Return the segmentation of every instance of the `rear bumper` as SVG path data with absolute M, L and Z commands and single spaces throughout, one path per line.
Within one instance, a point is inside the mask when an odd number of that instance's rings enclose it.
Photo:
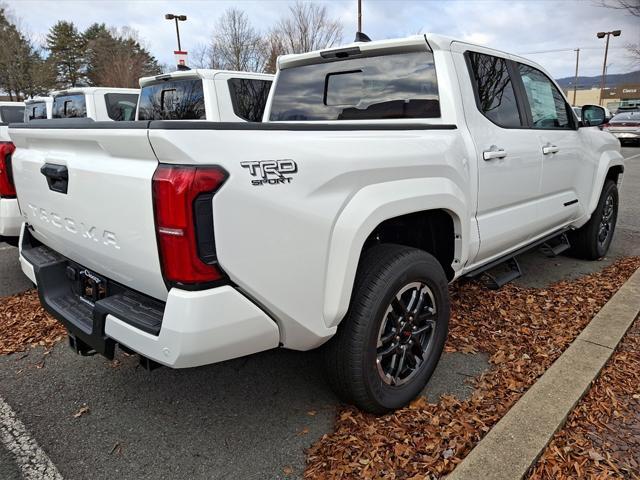
M 610 130 L 609 132 L 619 139 L 625 140 L 626 139 L 640 139 L 640 134 L 636 131 L 612 131 Z
M 27 233 L 22 241 L 20 259 L 23 271 L 37 284 L 41 302 L 45 309 L 65 325 L 79 353 L 98 352 L 111 359 L 116 345 L 121 345 L 163 365 L 175 368 L 194 367 L 222 361 L 277 347 L 280 337 L 276 323 L 261 310 L 233 287 L 225 286 L 199 291 L 188 291 L 172 288 L 164 303 L 107 280 L 109 285 L 107 297 L 91 305 L 81 298 L 72 278 L 81 267 L 43 245 L 31 246 Z
M 0 237 L 18 237 L 20 232 L 20 227 L 23 220 L 19 209 L 17 199 L 13 198 L 0 198 Z

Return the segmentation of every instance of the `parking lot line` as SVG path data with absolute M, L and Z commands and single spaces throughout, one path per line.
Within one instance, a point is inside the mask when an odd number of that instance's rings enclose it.
M 38 444 L 29 434 L 23 423 L 18 419 L 15 413 L 7 403 L 0 396 L 0 440 L 7 450 L 13 454 L 17 465 L 22 475 L 25 480 L 62 480 L 63 478 L 54 464 Z
M 626 157 L 625 160 L 628 160 L 633 159 L 639 157 L 640 157 L 640 153 L 636 154 L 630 157 Z

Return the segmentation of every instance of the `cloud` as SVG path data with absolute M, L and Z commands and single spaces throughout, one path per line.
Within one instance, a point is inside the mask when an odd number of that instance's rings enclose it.
M 622 29 L 623 35 L 612 40 L 608 60 L 610 74 L 633 70 L 633 65 L 623 47 L 629 43 L 637 43 L 640 36 L 640 23 L 637 18 L 618 10 L 606 9 L 585 1 L 515 0 L 511 1 L 471 0 L 432 1 L 428 0 L 363 0 L 363 30 L 374 39 L 399 37 L 419 33 L 433 32 L 523 55 L 540 63 L 557 78 L 573 75 L 575 66 L 575 48 L 580 47 L 580 75 L 598 75 L 602 69 L 604 41 L 596 38 L 596 31 Z M 217 18 L 231 6 L 245 10 L 256 28 L 265 32 L 286 13 L 293 0 L 175 1 L 147 0 L 8 0 L 7 4 L 24 27 L 38 38 L 43 38 L 50 27 L 59 19 L 74 21 L 82 30 L 95 21 L 115 26 L 129 26 L 138 30 L 145 44 L 161 63 L 172 64 L 176 41 L 174 24 L 163 19 L 165 13 L 187 14 L 189 21 L 181 23 L 180 31 L 183 49 L 191 50 L 197 45 L 206 42 L 214 30 Z M 352 42 L 356 28 L 356 0 L 325 0 L 314 2 L 326 6 L 332 15 L 341 20 L 345 28 L 344 42 Z

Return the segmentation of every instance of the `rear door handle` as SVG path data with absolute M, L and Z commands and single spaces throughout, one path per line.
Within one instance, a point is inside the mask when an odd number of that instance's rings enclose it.
M 486 162 L 487 161 L 494 159 L 501 159 L 506 157 L 507 156 L 507 152 L 503 149 L 498 148 L 494 145 L 492 145 L 489 150 L 487 150 L 483 151 L 483 158 Z
M 68 170 L 66 166 L 46 163 L 40 169 L 41 173 L 45 176 L 50 190 L 60 193 L 66 194 L 68 187 Z
M 560 148 L 554 145 L 546 145 L 548 146 L 543 146 L 542 151 L 544 155 L 546 155 L 556 153 L 560 151 Z

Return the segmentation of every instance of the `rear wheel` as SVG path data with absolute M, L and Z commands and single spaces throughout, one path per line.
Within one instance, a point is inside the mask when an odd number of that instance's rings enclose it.
M 571 233 L 570 239 L 572 246 L 572 251 L 577 257 L 593 260 L 603 257 L 607 252 L 610 246 L 613 236 L 617 220 L 619 197 L 617 186 L 613 180 L 606 180 L 596 208 L 590 220 L 581 228 Z
M 395 245 L 386 244 L 371 248 L 364 256 L 360 264 L 349 310 L 338 331 L 325 348 L 326 365 L 330 382 L 341 399 L 371 413 L 382 413 L 404 406 L 421 392 L 434 370 L 442 352 L 448 331 L 449 305 L 447 279 L 439 262 L 432 256 L 421 250 Z

